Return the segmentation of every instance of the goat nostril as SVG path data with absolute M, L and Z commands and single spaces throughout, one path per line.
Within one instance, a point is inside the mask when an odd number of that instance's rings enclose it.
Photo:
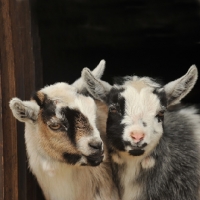
M 144 139 L 144 135 L 145 136 L 143 132 L 131 132 L 131 134 L 130 134 L 132 138 L 135 142 L 138 142 Z
M 93 149 L 100 150 L 102 149 L 102 142 L 91 142 L 90 141 L 89 146 L 93 148 Z

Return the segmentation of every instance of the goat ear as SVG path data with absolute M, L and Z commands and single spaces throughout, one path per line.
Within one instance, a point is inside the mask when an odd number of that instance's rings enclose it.
M 105 60 L 101 60 L 100 62 L 95 69 L 94 68 L 92 72 L 90 72 L 94 75 L 93 76 L 99 79 L 101 78 L 105 69 Z M 78 92 L 84 93 L 85 91 L 85 87 L 83 83 L 84 82 L 81 76 L 80 78 L 75 81 L 72 85 L 73 86 L 77 89 Z
M 105 60 L 101 60 L 100 62 L 95 69 L 93 69 L 91 73 L 94 74 L 92 75 L 98 79 L 100 79 L 102 76 L 105 69 L 105 62 L 106 64 Z
M 95 78 L 91 71 L 87 68 L 84 68 L 82 71 L 82 76 L 84 83 L 85 86 L 87 90 L 94 98 L 102 101 L 106 101 L 106 99 L 107 95 L 111 88 L 111 85 L 106 82 L 99 79 Z
M 22 122 L 33 122 L 37 120 L 38 115 L 40 108 L 35 101 L 21 101 L 21 100 L 17 98 L 13 98 L 9 103 L 10 109 L 11 109 L 13 114 L 15 118 Z
M 168 106 L 176 104 L 180 102 L 191 90 L 194 86 L 197 80 L 198 76 L 198 71 L 195 65 L 192 65 L 189 69 L 186 74 L 178 79 L 171 82 L 170 82 L 164 86 L 164 89 L 166 93 L 167 97 L 167 102 Z

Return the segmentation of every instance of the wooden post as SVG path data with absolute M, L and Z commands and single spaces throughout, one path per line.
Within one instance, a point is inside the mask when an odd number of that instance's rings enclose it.
M 3 157 L 3 134 L 2 119 L 2 95 L 1 86 L 0 88 L 0 200 L 3 200 L 4 198 L 3 199 L 4 195 L 4 167 L 3 162 L 4 164 Z M 0 85 L 1 83 L 1 69 L 0 71 Z
M 31 15 L 30 2 L 27 0 L 0 0 L 0 82 L 0 132 L 0 200 L 37 200 L 42 199 L 41 195 L 38 191 L 38 187 L 36 181 L 27 169 L 27 163 L 24 140 L 24 125 L 20 123 L 17 123 L 10 110 L 9 105 L 10 99 L 16 96 L 24 100 L 30 98 L 31 93 L 35 90 L 36 86 L 42 86 L 42 71 L 39 47 L 39 41 L 36 24 L 32 22 Z

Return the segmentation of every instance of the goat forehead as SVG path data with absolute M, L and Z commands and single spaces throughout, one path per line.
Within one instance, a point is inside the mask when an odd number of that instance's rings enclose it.
M 59 113 L 60 112 L 67 109 L 65 109 L 66 107 L 72 110 L 75 110 L 84 115 L 87 116 L 95 115 L 96 111 L 96 106 L 93 100 L 90 101 L 90 100 L 86 98 L 81 98 L 82 97 L 78 98 L 75 98 L 74 101 L 69 104 L 70 103 L 66 102 L 68 103 L 62 102 L 58 104 L 57 103 L 56 109 Z
M 51 99 L 56 105 L 57 108 L 65 107 L 67 106 L 73 109 L 78 109 L 83 112 L 90 111 L 95 111 L 96 107 L 94 100 L 90 97 L 86 97 L 82 95 L 78 94 L 74 95 L 70 95 L 70 98 L 68 95 L 62 96 L 55 96 Z
M 77 93 L 76 89 L 72 86 L 67 84 L 68 83 L 56 83 L 56 84 L 48 86 L 42 89 L 40 92 L 44 93 L 49 100 L 53 102 L 56 107 L 63 107 L 67 106 L 74 109 L 78 109 L 85 113 L 85 115 L 89 111 L 93 113 L 94 113 L 96 109 L 94 100 L 90 97 L 86 97 L 82 95 Z
M 134 87 L 139 89 L 144 87 L 148 87 L 157 88 L 161 86 L 156 80 L 149 77 L 142 77 L 134 76 L 132 77 L 128 77 L 124 84 L 126 87 L 126 85 L 130 85 Z
M 74 123 L 72 124 L 76 123 L 80 125 L 82 124 L 86 126 L 86 125 L 89 126 L 89 124 L 88 117 L 82 113 L 79 109 L 75 108 L 71 108 L 67 106 L 61 105 L 56 105 L 52 106 L 48 106 L 48 107 L 43 109 L 42 112 L 42 117 L 45 122 L 47 122 L 47 124 L 54 123 L 61 123 L 59 122 L 66 123 L 64 122 Z
M 77 94 L 73 99 L 73 101 L 69 101 L 68 97 L 55 96 L 52 98 L 46 95 L 43 102 L 41 109 L 43 119 L 46 121 L 50 120 L 53 116 L 54 120 L 57 119 L 62 119 L 66 117 L 65 115 L 67 110 L 75 110 L 75 111 L 80 113 L 85 116 L 88 116 L 88 118 L 94 118 L 96 110 L 95 104 L 93 100 L 91 98 L 82 96 Z
M 129 84 L 133 87 L 139 92 L 144 88 L 148 86 L 147 85 L 144 81 L 134 81 L 136 82 L 132 82 Z
M 153 93 L 154 88 L 148 87 L 146 87 L 140 88 L 140 92 L 138 92 L 138 87 L 136 90 L 136 88 L 131 86 L 127 86 L 125 90 L 120 94 L 124 97 L 125 101 L 125 112 L 128 116 L 135 117 L 142 117 L 148 115 L 155 115 L 155 114 L 161 107 L 160 101 L 157 95 Z
M 47 95 L 49 99 L 62 99 L 63 103 L 64 101 L 67 102 L 73 102 L 76 97 L 76 89 L 70 85 L 69 85 L 66 83 L 55 83 L 55 84 L 48 86 L 47 86 L 40 90 L 40 92 L 41 92 Z
M 67 84 L 68 83 L 57 83 L 52 85 L 44 87 L 44 88 L 40 90 L 37 94 L 41 95 L 42 105 L 42 115 L 46 122 L 48 120 L 53 116 L 56 116 L 57 118 L 62 119 L 63 117 L 63 111 L 62 113 L 63 108 L 67 107 L 73 110 L 77 110 L 81 113 L 88 118 L 91 123 L 94 124 L 95 120 L 96 112 L 96 106 L 94 101 L 91 97 L 87 97 L 83 95 L 77 93 L 76 89 L 72 86 Z
M 56 83 L 52 85 L 47 86 L 40 90 L 44 93 L 48 94 L 48 96 L 52 95 L 53 97 L 55 92 L 57 94 L 60 93 L 60 94 L 67 93 L 75 93 L 76 91 L 76 89 L 72 86 L 66 83 L 62 82 L 60 83 Z

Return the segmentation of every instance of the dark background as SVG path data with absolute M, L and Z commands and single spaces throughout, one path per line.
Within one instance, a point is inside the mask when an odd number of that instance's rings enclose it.
M 200 72 L 200 2 L 194 0 L 112 0 L 37 0 L 33 6 L 33 10 L 34 16 L 39 25 L 39 32 L 41 43 L 41 52 L 43 63 L 44 85 L 62 81 L 71 83 L 80 76 L 82 68 L 88 66 L 91 70 L 98 64 L 101 59 L 106 59 L 106 68 L 103 79 L 112 84 L 112 76 L 136 75 L 143 76 L 150 76 L 156 78 L 162 78 L 164 82 L 171 81 L 178 78 L 186 73 L 188 69 L 192 64 L 196 64 Z M 200 103 L 200 81 L 199 79 L 191 93 L 183 101 L 193 103 Z

